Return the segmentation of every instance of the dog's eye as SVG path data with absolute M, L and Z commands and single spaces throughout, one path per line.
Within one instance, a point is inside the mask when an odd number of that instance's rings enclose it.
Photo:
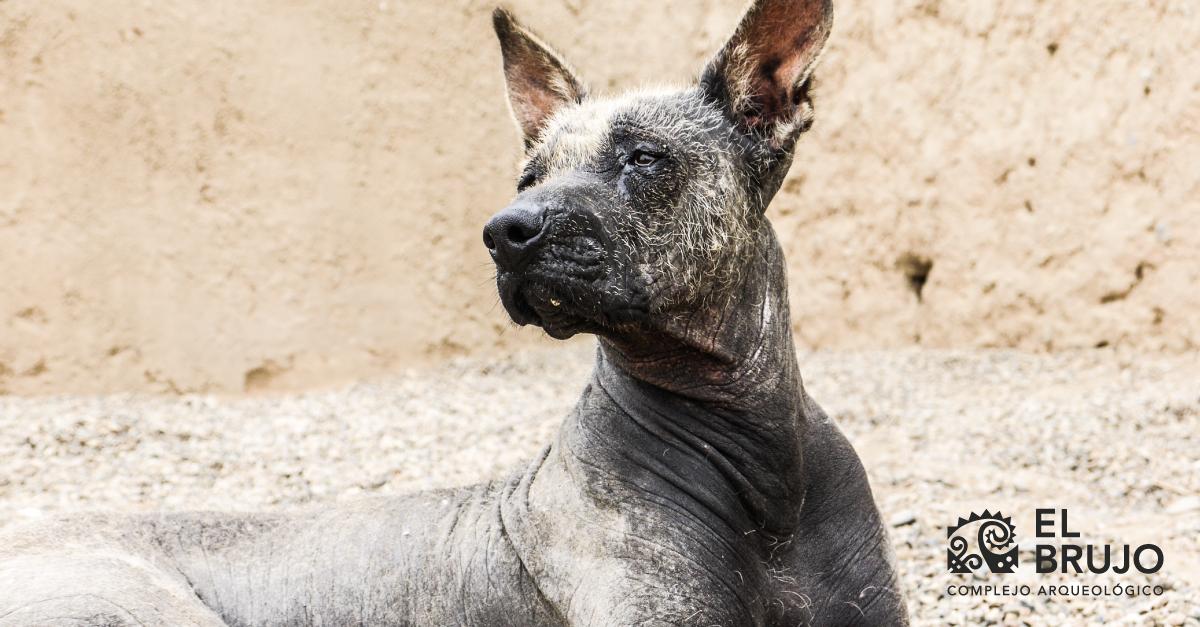
M 645 168 L 657 163 L 662 156 L 640 150 L 635 152 L 634 152 L 630 159 L 630 163 L 641 168 Z

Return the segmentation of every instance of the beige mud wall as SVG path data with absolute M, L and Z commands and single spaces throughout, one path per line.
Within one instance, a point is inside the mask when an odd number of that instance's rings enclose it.
M 485 1 L 127 2 L 0 0 L 0 392 L 27 394 L 132 390 L 220 392 L 305 387 L 373 376 L 446 356 L 525 346 L 540 341 L 535 330 L 511 328 L 495 298 L 479 228 L 510 196 L 519 153 L 506 108 Z M 1195 2 L 926 2 L 840 2 L 832 47 L 820 72 L 818 119 L 772 212 L 790 257 L 794 324 L 802 344 L 815 347 L 994 346 L 1041 350 L 1103 345 L 1192 351 L 1200 342 L 1200 9 Z M 740 1 L 514 0 L 511 7 L 565 51 L 598 90 L 690 78 L 735 22 Z

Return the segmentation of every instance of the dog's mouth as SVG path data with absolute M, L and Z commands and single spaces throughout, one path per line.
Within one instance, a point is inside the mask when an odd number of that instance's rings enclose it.
M 533 325 L 541 328 L 554 339 L 566 339 L 578 333 L 589 330 L 593 323 L 585 293 L 566 285 L 567 281 L 555 280 L 542 276 L 514 276 L 510 275 L 499 278 L 501 300 L 511 319 L 519 325 Z
M 528 273 L 518 276 L 513 273 L 505 273 L 498 278 L 502 304 L 515 324 L 538 326 L 554 339 L 566 339 L 580 333 L 606 334 L 644 323 L 648 320 L 648 309 L 643 298 L 633 299 L 604 280 L 582 281 L 575 277 L 551 276 L 539 273 Z
M 609 260 L 615 256 L 595 238 L 582 236 L 548 238 L 541 248 L 523 268 L 506 270 L 498 265 L 497 281 L 501 300 L 512 321 L 519 325 L 538 326 L 554 339 L 565 339 L 579 333 L 604 333 L 632 323 L 644 321 L 647 314 L 645 291 L 633 288 L 639 281 L 621 280 L 621 267 L 611 267 Z

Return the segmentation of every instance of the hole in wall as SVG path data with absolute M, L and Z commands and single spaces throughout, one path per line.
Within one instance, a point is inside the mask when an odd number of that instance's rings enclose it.
M 911 290 L 919 302 L 923 302 L 923 291 L 933 266 L 933 261 L 924 256 L 909 252 L 902 255 L 897 261 L 896 266 L 903 274 Z
M 291 358 L 282 364 L 270 359 L 264 361 L 256 367 L 248 370 L 244 373 L 244 392 L 251 393 L 267 392 L 274 389 L 280 377 L 288 372 L 291 368 Z

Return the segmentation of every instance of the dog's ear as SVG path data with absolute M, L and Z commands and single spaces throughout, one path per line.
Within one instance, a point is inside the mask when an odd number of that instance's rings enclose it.
M 493 24 L 500 43 L 503 57 L 503 68 L 512 112 L 523 134 L 526 148 L 535 142 L 548 119 L 561 107 L 567 104 L 581 102 L 586 94 L 586 90 L 565 61 L 547 45 L 522 25 L 504 8 L 496 8 L 493 14 Z
M 718 102 L 737 125 L 780 149 L 788 148 L 798 135 L 810 126 L 813 114 L 809 91 L 812 73 L 820 58 L 831 29 L 833 12 L 831 0 L 754 0 L 730 39 L 710 62 L 702 74 L 701 83 L 709 96 Z

